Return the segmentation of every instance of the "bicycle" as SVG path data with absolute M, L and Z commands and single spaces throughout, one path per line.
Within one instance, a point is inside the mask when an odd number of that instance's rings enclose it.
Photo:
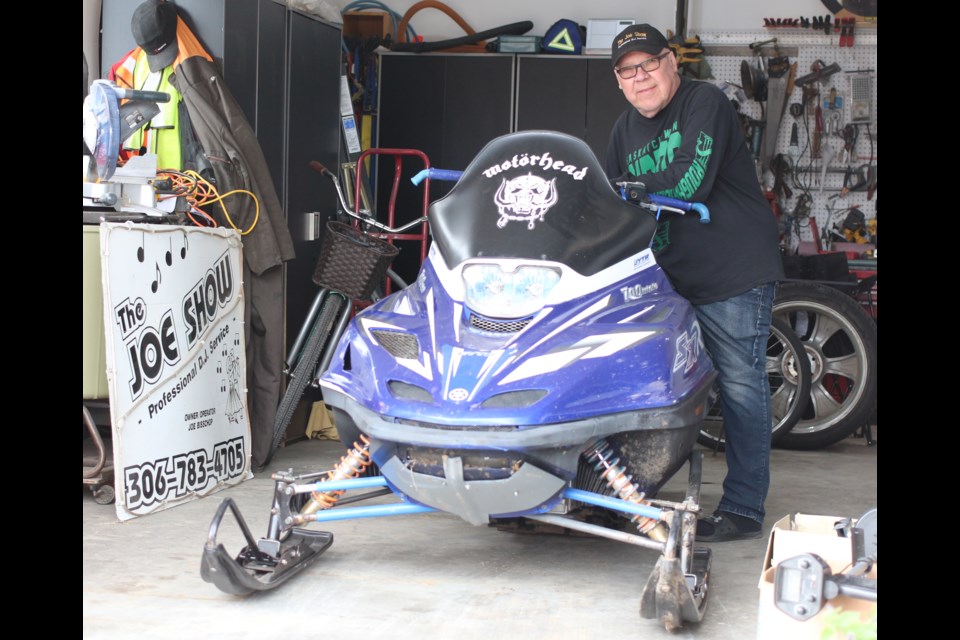
M 429 161 L 423 152 L 401 149 L 368 149 L 359 158 L 356 166 L 361 167 L 366 156 L 384 154 L 396 156 L 396 178 L 390 200 L 387 225 L 377 221 L 370 211 L 359 207 L 357 211 L 348 203 L 338 177 L 317 161 L 310 161 L 310 167 L 332 181 L 340 204 L 338 219 L 329 221 L 313 277 L 319 288 L 285 361 L 284 373 L 290 379 L 276 412 L 270 450 L 260 468 L 268 465 L 284 437 L 299 403 L 308 385 L 313 384 L 328 367 L 335 347 L 343 334 L 356 307 L 377 300 L 395 285 L 403 289 L 408 284 L 389 267 L 399 252 L 392 240 L 421 240 L 421 262 L 426 250 L 426 208 L 429 202 L 429 184 L 424 187 L 424 209 L 420 217 L 395 227 L 394 210 L 402 156 L 417 156 L 429 167 Z M 361 204 L 361 176 L 357 171 L 353 203 Z M 421 234 L 406 233 L 421 224 Z

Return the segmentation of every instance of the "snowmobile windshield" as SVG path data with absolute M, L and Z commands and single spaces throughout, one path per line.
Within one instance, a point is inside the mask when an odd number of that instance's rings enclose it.
M 458 182 L 447 195 L 430 206 L 428 215 L 434 240 L 447 265 L 452 267 L 470 258 L 516 258 L 559 262 L 586 276 L 590 276 L 648 247 L 657 227 L 652 214 L 623 200 L 610 184 L 592 150 L 581 140 L 559 132 L 529 131 L 503 136 L 488 143 L 466 169 Z

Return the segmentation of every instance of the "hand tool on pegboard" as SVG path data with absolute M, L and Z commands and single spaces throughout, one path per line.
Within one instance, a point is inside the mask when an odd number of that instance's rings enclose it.
M 787 154 L 790 158 L 793 164 L 795 165 L 801 154 L 801 150 L 799 144 L 798 124 L 795 120 L 792 124 L 789 144 Z M 796 104 L 791 105 L 791 114 L 793 114 L 793 106 L 800 106 Z
M 857 207 L 853 205 L 842 222 L 842 230 L 846 241 L 861 244 L 867 244 L 870 240 L 869 233 L 865 214 Z
M 709 65 L 703 58 L 705 51 L 699 36 L 693 36 L 684 38 L 667 30 L 668 46 L 673 50 L 682 72 L 697 79 L 703 79 L 712 77 L 712 73 Z
M 771 160 L 770 167 L 774 177 L 774 182 L 772 190 L 775 197 L 779 199 L 782 196 L 788 199 L 792 197 L 793 193 L 786 181 L 792 174 L 791 164 L 787 156 L 783 154 L 778 154 Z
M 793 62 L 790 67 L 787 77 L 787 85 L 786 94 L 788 97 L 791 96 L 795 87 L 795 83 L 797 75 L 797 71 L 798 67 L 797 62 Z
M 821 145 L 824 129 L 824 125 L 822 109 L 818 99 L 817 98 L 814 112 L 815 127 L 813 139 L 811 145 L 811 158 L 820 158 L 821 152 Z
M 869 165 L 864 164 L 857 167 L 848 166 L 844 175 L 843 186 L 840 192 L 840 196 L 844 197 L 851 192 L 859 191 L 867 188 L 869 181 Z
M 796 79 L 795 84 L 798 86 L 804 86 L 808 84 L 818 82 L 822 83 L 827 81 L 834 74 L 841 71 L 839 64 L 835 62 L 829 65 L 818 59 L 811 66 L 811 72 Z
M 867 192 L 867 199 L 872 200 L 873 196 L 877 189 L 877 166 L 872 164 L 868 165 Z
M 832 145 L 828 141 L 820 148 L 821 167 L 821 171 L 819 187 L 819 192 L 823 193 L 826 180 L 826 175 L 836 152 Z
M 830 35 L 833 31 L 832 17 L 829 14 L 824 16 L 816 16 L 812 18 L 812 27 L 816 30 L 820 30 L 826 35 Z
M 844 151 L 841 157 L 841 162 L 849 166 L 852 161 L 856 145 L 859 135 L 859 127 L 853 124 L 847 124 L 837 133 L 844 140 Z
M 766 167 L 775 154 L 777 140 L 779 136 L 780 125 L 786 109 L 788 75 L 791 66 L 788 57 L 781 55 L 778 44 L 777 39 L 773 39 L 774 55 L 767 60 L 767 71 L 769 77 L 767 81 L 767 105 L 765 113 L 765 121 L 763 145 L 761 153 L 761 166 Z

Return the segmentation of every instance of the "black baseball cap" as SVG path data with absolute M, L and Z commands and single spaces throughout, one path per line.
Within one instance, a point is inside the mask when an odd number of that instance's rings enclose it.
M 620 32 L 612 41 L 612 64 L 616 68 L 618 61 L 626 54 L 633 51 L 641 51 L 653 55 L 658 55 L 664 49 L 669 47 L 668 41 L 660 31 L 648 24 L 640 24 L 638 25 L 630 25 Z
M 173 4 L 156 0 L 148 0 L 137 7 L 132 17 L 131 28 L 135 41 L 146 53 L 149 67 L 152 72 L 158 71 L 172 64 L 176 59 L 178 52 L 178 46 L 176 34 L 177 28 L 177 10 Z

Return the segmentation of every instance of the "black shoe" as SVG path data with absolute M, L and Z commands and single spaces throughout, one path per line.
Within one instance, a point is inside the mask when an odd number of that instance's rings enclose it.
M 704 542 L 717 542 L 760 538 L 762 534 L 762 524 L 746 517 L 718 510 L 711 515 L 698 520 L 697 525 L 696 540 Z

